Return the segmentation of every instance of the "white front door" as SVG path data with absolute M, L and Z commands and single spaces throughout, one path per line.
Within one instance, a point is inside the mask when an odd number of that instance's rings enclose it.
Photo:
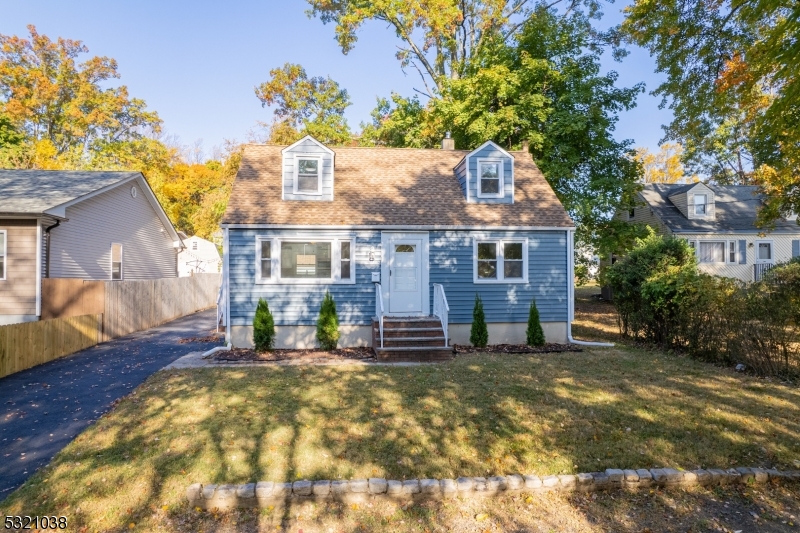
M 427 234 L 416 234 L 384 233 L 383 237 L 385 254 L 383 281 L 384 287 L 384 295 L 388 300 L 388 313 L 396 315 L 418 315 L 427 314 L 429 306 L 427 280 L 428 241 Z

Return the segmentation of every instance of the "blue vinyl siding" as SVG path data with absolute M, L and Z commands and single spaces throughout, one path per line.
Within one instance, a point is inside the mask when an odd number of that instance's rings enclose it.
M 468 156 L 467 161 L 469 172 L 469 202 L 488 203 L 513 203 L 513 185 L 512 181 L 513 165 L 513 159 L 505 154 L 494 146 L 490 144 L 480 150 L 475 152 Z M 478 198 L 478 165 L 477 160 L 486 158 L 500 159 L 503 161 L 504 177 L 504 198 Z
M 482 297 L 487 322 L 527 322 L 530 300 L 535 297 L 541 320 L 545 322 L 567 322 L 568 310 L 567 263 L 567 243 L 565 231 L 542 232 L 538 231 L 506 233 L 502 232 L 479 232 L 485 238 L 506 239 L 528 237 L 529 282 L 525 284 L 485 283 L 477 284 L 473 282 L 473 232 L 430 232 L 430 282 L 443 284 L 450 308 L 450 323 L 471 323 L 476 292 Z
M 430 236 L 430 283 L 443 283 L 450 308 L 450 323 L 471 323 L 475 293 L 483 298 L 487 322 L 527 322 L 530 300 L 535 297 L 542 322 L 566 322 L 568 313 L 567 254 L 566 231 L 492 232 L 446 231 L 431 231 Z M 329 289 L 336 301 L 341 324 L 368 325 L 375 310 L 375 292 L 371 277 L 372 272 L 380 272 L 381 258 L 381 231 L 360 231 L 355 233 L 356 284 L 299 285 L 255 283 L 255 241 L 257 236 L 317 235 L 320 239 L 343 232 L 322 231 L 229 229 L 229 264 L 230 272 L 231 324 L 235 326 L 251 325 L 259 296 L 267 299 L 277 325 L 315 325 L 324 291 Z M 496 239 L 528 238 L 529 266 L 529 280 L 528 284 L 477 284 L 473 282 L 473 239 L 475 235 Z M 374 261 L 369 261 L 370 248 L 374 248 Z
M 454 172 L 461 188 L 463 194 L 466 199 L 467 195 L 467 171 L 466 173 L 467 165 L 467 159 L 466 157 L 455 167 Z
M 251 325 L 259 297 L 266 299 L 274 316 L 276 325 L 315 325 L 318 317 L 319 309 L 326 289 L 330 291 L 336 301 L 340 324 L 369 324 L 375 309 L 375 290 L 371 278 L 371 272 L 380 272 L 381 256 L 381 245 L 380 232 L 355 232 L 356 284 L 297 285 L 285 284 L 255 284 L 255 246 L 256 236 L 273 236 L 316 235 L 321 239 L 341 232 L 281 230 L 246 230 L 230 229 L 229 234 L 230 300 L 231 325 Z M 370 247 L 374 247 L 374 261 L 369 261 Z
M 285 200 L 318 201 L 332 201 L 334 192 L 333 185 L 333 156 L 311 139 L 307 139 L 296 146 L 284 152 L 283 163 L 283 194 Z M 322 181 L 322 195 L 294 194 L 294 176 L 295 154 L 310 154 L 317 155 L 322 157 Z

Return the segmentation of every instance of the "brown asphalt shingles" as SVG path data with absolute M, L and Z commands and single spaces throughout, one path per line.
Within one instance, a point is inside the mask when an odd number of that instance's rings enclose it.
M 245 150 L 222 224 L 230 224 L 383 226 L 388 225 L 448 227 L 572 227 L 573 223 L 528 153 L 512 152 L 515 162 L 515 195 L 513 204 L 483 204 L 466 202 L 453 169 L 468 152 L 430 149 L 343 147 L 335 148 L 334 201 L 302 201 L 281 199 L 282 146 L 268 145 L 248 145 Z

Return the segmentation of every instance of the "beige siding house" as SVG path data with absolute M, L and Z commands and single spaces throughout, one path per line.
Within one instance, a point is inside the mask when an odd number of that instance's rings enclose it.
M 618 212 L 617 217 L 632 223 L 643 223 L 653 228 L 658 234 L 672 235 L 686 239 L 696 251 L 700 270 L 711 274 L 751 281 L 760 279 L 764 272 L 775 265 L 800 255 L 800 227 L 795 219 L 776 221 L 774 228 L 767 229 L 756 227 L 756 220 L 762 201 L 755 186 L 723 186 L 701 183 L 687 184 L 646 184 L 639 194 L 639 202 L 636 207 L 626 212 Z
M 177 254 L 183 247 L 182 241 L 159 204 L 143 175 L 137 172 L 96 172 L 17 170 L 0 170 L 0 325 L 37 320 L 41 314 L 41 279 L 45 277 L 96 280 L 152 279 L 177 277 Z

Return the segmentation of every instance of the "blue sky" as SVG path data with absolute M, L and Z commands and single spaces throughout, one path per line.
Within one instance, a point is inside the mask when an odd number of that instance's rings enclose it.
M 348 90 L 353 104 L 346 113 L 351 128 L 368 119 L 377 96 L 387 96 L 393 91 L 409 96 L 422 85 L 414 69 L 403 73 L 394 55 L 398 42 L 392 31 L 375 22 L 364 26 L 355 49 L 344 56 L 334 40 L 333 27 L 305 16 L 306 0 L 177 1 L 163 0 L 112 1 L 106 0 L 0 0 L 0 34 L 27 35 L 26 24 L 34 24 L 39 32 L 54 39 L 59 36 L 84 41 L 92 55 L 104 55 L 117 59 L 122 83 L 128 86 L 131 95 L 142 99 L 163 118 L 165 131 L 187 146 L 201 138 L 207 155 L 225 139 L 243 140 L 259 120 L 268 121 L 272 116 L 254 96 L 253 87 L 266 80 L 270 69 L 290 62 L 302 64 L 310 75 L 330 76 Z M 642 93 L 637 108 L 620 116 L 616 137 L 633 139 L 636 145 L 655 149 L 662 134 L 661 125 L 671 120 L 670 112 L 658 109 L 658 98 Z M 652 60 L 644 50 L 634 50 L 621 64 L 605 57 L 604 69 L 618 71 L 621 87 L 645 81 L 649 93 L 659 82 Z M 604 24 L 619 23 L 623 4 L 607 5 Z

